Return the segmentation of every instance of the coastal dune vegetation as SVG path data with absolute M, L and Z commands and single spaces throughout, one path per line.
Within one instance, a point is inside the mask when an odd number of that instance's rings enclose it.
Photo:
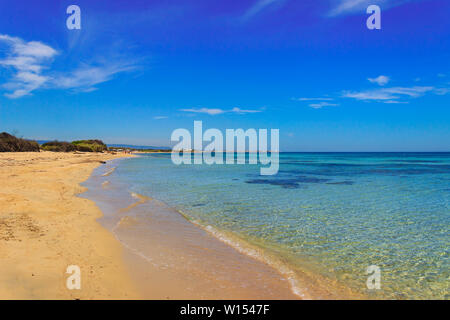
M 0 152 L 39 152 L 40 148 L 39 144 L 35 141 L 28 140 L 16 137 L 8 133 L 4 132 L 0 134 Z
M 97 139 L 85 140 L 78 140 L 70 142 L 64 141 L 50 141 L 40 144 L 35 141 L 16 137 L 8 133 L 4 132 L 0 134 L 0 152 L 38 152 L 42 151 L 61 152 L 97 152 L 95 153 L 109 152 L 113 153 L 120 152 L 124 152 L 128 153 L 133 152 L 154 153 L 163 152 L 171 152 L 170 148 L 154 148 L 150 147 L 149 149 L 141 148 L 134 148 L 130 146 L 118 147 L 113 146 L 109 147 L 101 140 Z
M 61 152 L 71 152 L 75 151 L 84 152 L 103 152 L 108 150 L 107 146 L 100 140 L 77 140 L 79 141 L 74 141 L 70 143 L 66 142 L 55 141 L 47 142 L 41 145 L 41 149 L 46 151 Z
M 108 151 L 108 147 L 100 140 L 79 140 L 71 142 L 59 141 L 52 141 L 44 143 L 41 145 L 36 141 L 19 138 L 5 132 L 0 133 L 0 152 L 40 152 L 41 150 L 45 151 L 60 152 L 103 152 Z
M 72 144 L 76 147 L 77 151 L 88 152 L 103 152 L 108 150 L 108 147 L 100 140 L 79 140 L 77 141 L 73 141 Z
M 52 141 L 48 142 L 41 145 L 41 149 L 46 151 L 61 152 L 69 152 L 76 151 L 76 146 L 68 142 Z

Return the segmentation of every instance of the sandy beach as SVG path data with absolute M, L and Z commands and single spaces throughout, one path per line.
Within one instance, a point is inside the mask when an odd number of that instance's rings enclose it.
M 99 153 L 76 154 L 72 153 L 33 152 L 31 153 L 0 153 L 0 178 L 2 182 L 0 186 L 0 299 L 131 299 L 139 296 L 122 261 L 123 248 L 105 228 L 95 221 L 103 214 L 92 201 L 76 197 L 86 189 L 78 184 L 87 179 L 94 168 L 100 165 L 104 161 L 125 156 Z M 68 290 L 66 286 L 67 277 L 66 270 L 69 265 L 78 265 L 81 271 L 81 290 Z

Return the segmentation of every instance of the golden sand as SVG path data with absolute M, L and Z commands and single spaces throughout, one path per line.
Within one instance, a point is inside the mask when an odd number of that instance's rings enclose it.
M 138 294 L 122 262 L 123 248 L 108 231 L 95 222 L 102 214 L 95 204 L 89 200 L 76 197 L 85 189 L 78 184 L 87 179 L 95 167 L 101 165 L 100 161 L 104 161 L 124 156 L 107 154 L 85 154 L 40 152 L 41 153 L 0 153 L 0 299 L 122 299 L 137 298 Z M 67 277 L 66 270 L 69 265 L 78 265 L 81 271 L 81 290 L 68 290 L 66 286 Z

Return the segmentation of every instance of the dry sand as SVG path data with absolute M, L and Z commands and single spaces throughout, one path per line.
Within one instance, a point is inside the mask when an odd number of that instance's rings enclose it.
M 42 152 L 38 153 L 0 153 L 0 299 L 127 299 L 139 297 L 135 287 L 122 261 L 123 248 L 113 236 L 95 220 L 103 214 L 92 201 L 76 197 L 85 189 L 78 184 L 90 177 L 92 170 L 104 161 L 128 155 L 58 153 Z M 65 271 L 69 265 L 78 265 L 81 270 L 81 290 L 68 290 L 65 284 L 69 275 Z

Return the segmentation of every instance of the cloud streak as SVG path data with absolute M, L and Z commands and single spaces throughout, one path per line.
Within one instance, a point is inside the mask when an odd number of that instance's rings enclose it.
M 324 107 L 331 106 L 338 106 L 340 105 L 335 103 L 321 102 L 317 102 L 319 103 L 315 103 L 309 104 L 309 107 L 316 109 L 320 109 Z
M 88 92 L 96 90 L 95 85 L 112 80 L 116 74 L 136 69 L 133 65 L 120 62 L 113 62 L 107 65 L 99 65 L 95 66 L 89 65 L 81 65 L 76 69 L 68 73 L 56 74 L 52 80 L 52 84 L 55 88 L 64 89 L 75 89 L 79 91 Z
M 233 108 L 229 110 L 226 110 L 218 108 L 194 108 L 180 109 L 180 111 L 194 113 L 201 113 L 211 115 L 218 115 L 228 113 L 242 114 L 259 113 L 263 111 L 259 110 L 253 110 L 243 109 L 236 107 Z
M 329 16 L 337 16 L 342 14 L 351 13 L 362 10 L 367 7 L 371 4 L 379 4 L 386 1 L 380 0 L 340 0 L 336 1 L 337 0 L 333 1 L 336 3 L 333 9 L 329 12 Z
M 96 90 L 95 85 L 112 80 L 116 74 L 132 70 L 136 67 L 132 62 L 114 59 L 104 60 L 108 62 L 92 64 L 81 64 L 74 70 L 62 72 L 53 71 L 49 70 L 52 63 L 58 54 L 57 50 L 39 41 L 33 41 L 27 42 L 19 38 L 0 34 L 0 45 L 6 46 L 5 55 L 0 61 L 0 66 L 11 71 L 10 78 L 1 86 L 8 91 L 5 96 L 9 98 L 14 99 L 29 95 L 34 91 L 40 89 L 68 89 L 83 92 L 91 92 Z
M 334 99 L 326 97 L 322 98 L 311 98 L 303 97 L 301 98 L 292 98 L 292 100 L 297 101 L 331 101 Z
M 366 10 L 369 5 L 378 5 L 382 7 L 382 9 L 387 9 L 392 7 L 401 5 L 405 3 L 414 0 L 333 0 L 334 5 L 333 8 L 328 12 L 328 16 L 333 17 L 337 16 L 357 13 L 357 12 L 365 14 Z
M 268 7 L 272 5 L 277 2 L 280 2 L 280 0 L 258 0 L 255 4 L 246 11 L 242 17 L 243 20 L 247 20 L 251 18 L 259 13 Z
M 450 88 L 447 83 L 442 85 L 430 86 L 405 86 L 383 87 L 390 82 L 390 78 L 387 76 L 381 75 L 375 78 L 368 78 L 369 81 L 380 86 L 373 89 L 357 90 L 345 90 L 335 97 L 330 97 L 328 94 L 321 98 L 311 98 L 307 97 L 295 98 L 291 98 L 291 100 L 296 101 L 309 102 L 309 107 L 317 109 L 330 106 L 339 106 L 341 99 L 352 99 L 365 102 L 375 102 L 389 104 L 406 104 L 410 103 L 410 100 L 432 94 L 441 96 L 450 94 Z
M 443 92 L 442 89 L 436 88 L 432 86 L 416 86 L 412 87 L 396 87 L 375 89 L 356 92 L 346 91 L 343 92 L 342 97 L 365 101 L 381 101 L 387 103 L 397 103 L 399 99 L 406 98 L 417 98 L 422 96 L 428 93 L 432 93 L 439 94 Z
M 340 106 L 338 105 L 340 104 L 328 102 L 335 100 L 332 98 L 327 97 L 317 98 L 311 98 L 303 97 L 301 98 L 292 98 L 292 100 L 296 101 L 309 102 L 313 102 L 308 104 L 308 106 L 315 109 L 320 109 L 324 107 L 333 106 Z

